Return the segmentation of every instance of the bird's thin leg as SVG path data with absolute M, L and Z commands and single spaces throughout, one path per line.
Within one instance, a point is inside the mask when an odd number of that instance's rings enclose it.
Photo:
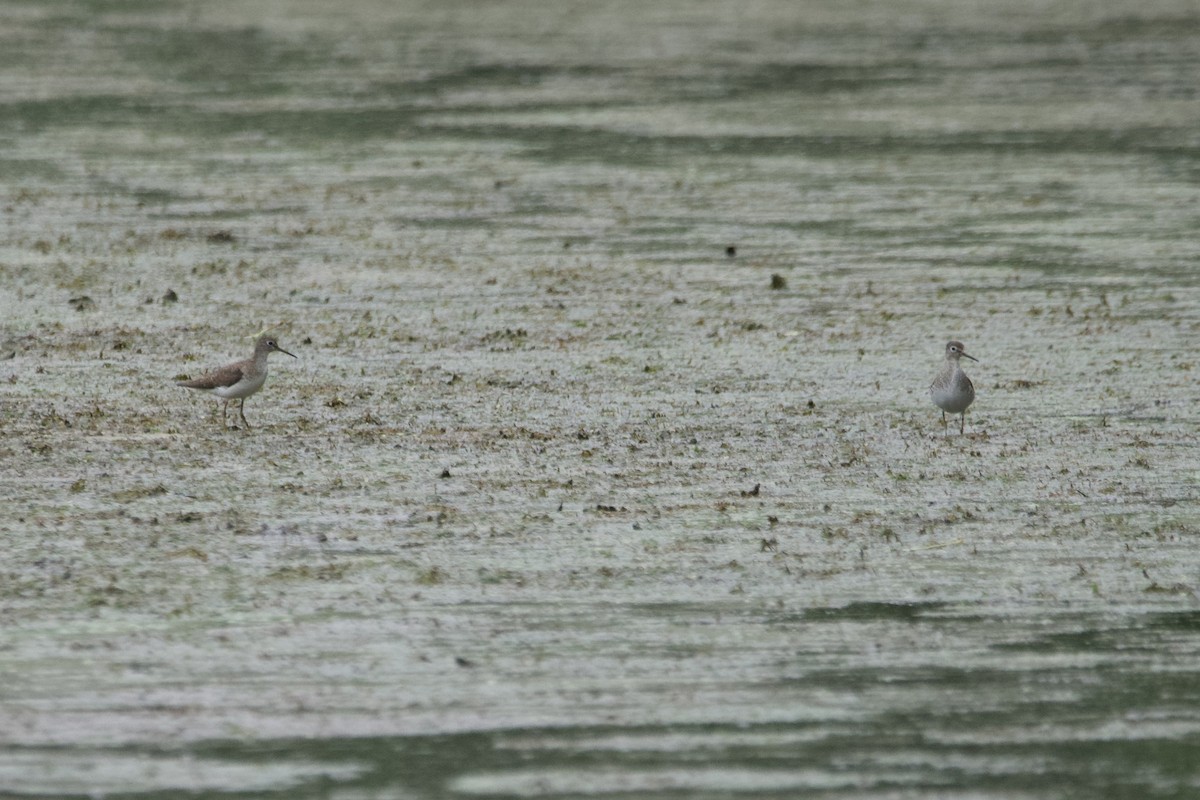
M 965 412 L 964 410 L 960 416 L 960 435 L 964 433 L 965 427 Z
M 244 415 L 244 406 L 245 398 L 242 398 L 240 402 L 239 409 L 239 415 L 244 426 L 247 431 L 250 427 Z
M 222 412 L 222 422 L 223 426 L 227 423 L 227 413 L 229 401 L 227 399 L 223 401 Z

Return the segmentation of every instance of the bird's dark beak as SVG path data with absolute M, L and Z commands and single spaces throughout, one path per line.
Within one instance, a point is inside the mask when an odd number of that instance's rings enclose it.
M 968 354 L 964 351 L 960 353 L 960 355 L 974 361 L 978 362 L 978 359 Z

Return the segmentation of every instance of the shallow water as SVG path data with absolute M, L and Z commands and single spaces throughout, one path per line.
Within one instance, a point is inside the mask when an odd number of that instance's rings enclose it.
M 20 796 L 557 797 L 594 796 L 921 798 L 1193 797 L 1200 789 L 1200 629 L 1194 340 L 1200 321 L 1197 243 L 1200 18 L 1191 4 L 952 3 L 760 3 L 208 3 L 9 5 L 1 11 L 0 238 L 0 448 L 0 791 Z M 301 360 L 275 359 L 266 388 L 245 405 L 251 430 L 222 430 L 211 401 L 171 382 L 245 355 L 265 325 Z M 978 394 L 963 436 L 945 430 L 925 391 L 950 337 L 966 341 Z

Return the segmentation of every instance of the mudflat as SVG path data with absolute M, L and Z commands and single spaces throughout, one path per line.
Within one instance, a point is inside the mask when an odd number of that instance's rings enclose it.
M 84 4 L 4 10 L 0 244 L 0 788 L 35 796 L 192 791 L 527 796 L 605 793 L 784 796 L 932 796 L 938 790 L 1029 798 L 1115 785 L 1185 797 L 1200 737 L 1196 365 L 1200 304 L 1196 238 L 1199 17 L 1189 5 L 1119 3 L 1085 18 L 1074 3 L 796 5 L 757 3 L 480 3 Z M 223 426 L 215 402 L 173 384 L 248 354 L 266 329 L 299 359 L 273 359 L 265 387 L 246 403 L 252 430 Z M 977 395 L 964 424 L 945 427 L 927 392 L 950 338 L 965 342 Z

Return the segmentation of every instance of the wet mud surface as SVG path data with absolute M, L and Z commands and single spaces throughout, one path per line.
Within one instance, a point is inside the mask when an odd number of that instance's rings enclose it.
M 0 542 L 0 788 L 18 796 L 487 796 L 1188 797 L 1200 781 L 1193 755 L 1200 740 L 1196 379 L 1197 15 L 1188 5 L 1129 6 L 1082 18 L 1075 6 L 904 4 L 896 11 L 760 2 L 736 12 L 720 4 L 362 4 L 286 4 L 286 15 L 228 5 L 65 4 L 6 8 L 0 202 Z M 299 360 L 273 357 L 266 387 L 245 404 L 250 430 L 223 427 L 213 401 L 173 383 L 247 355 L 265 327 Z M 948 338 L 965 341 L 977 394 L 962 435 L 943 424 L 927 393 Z

